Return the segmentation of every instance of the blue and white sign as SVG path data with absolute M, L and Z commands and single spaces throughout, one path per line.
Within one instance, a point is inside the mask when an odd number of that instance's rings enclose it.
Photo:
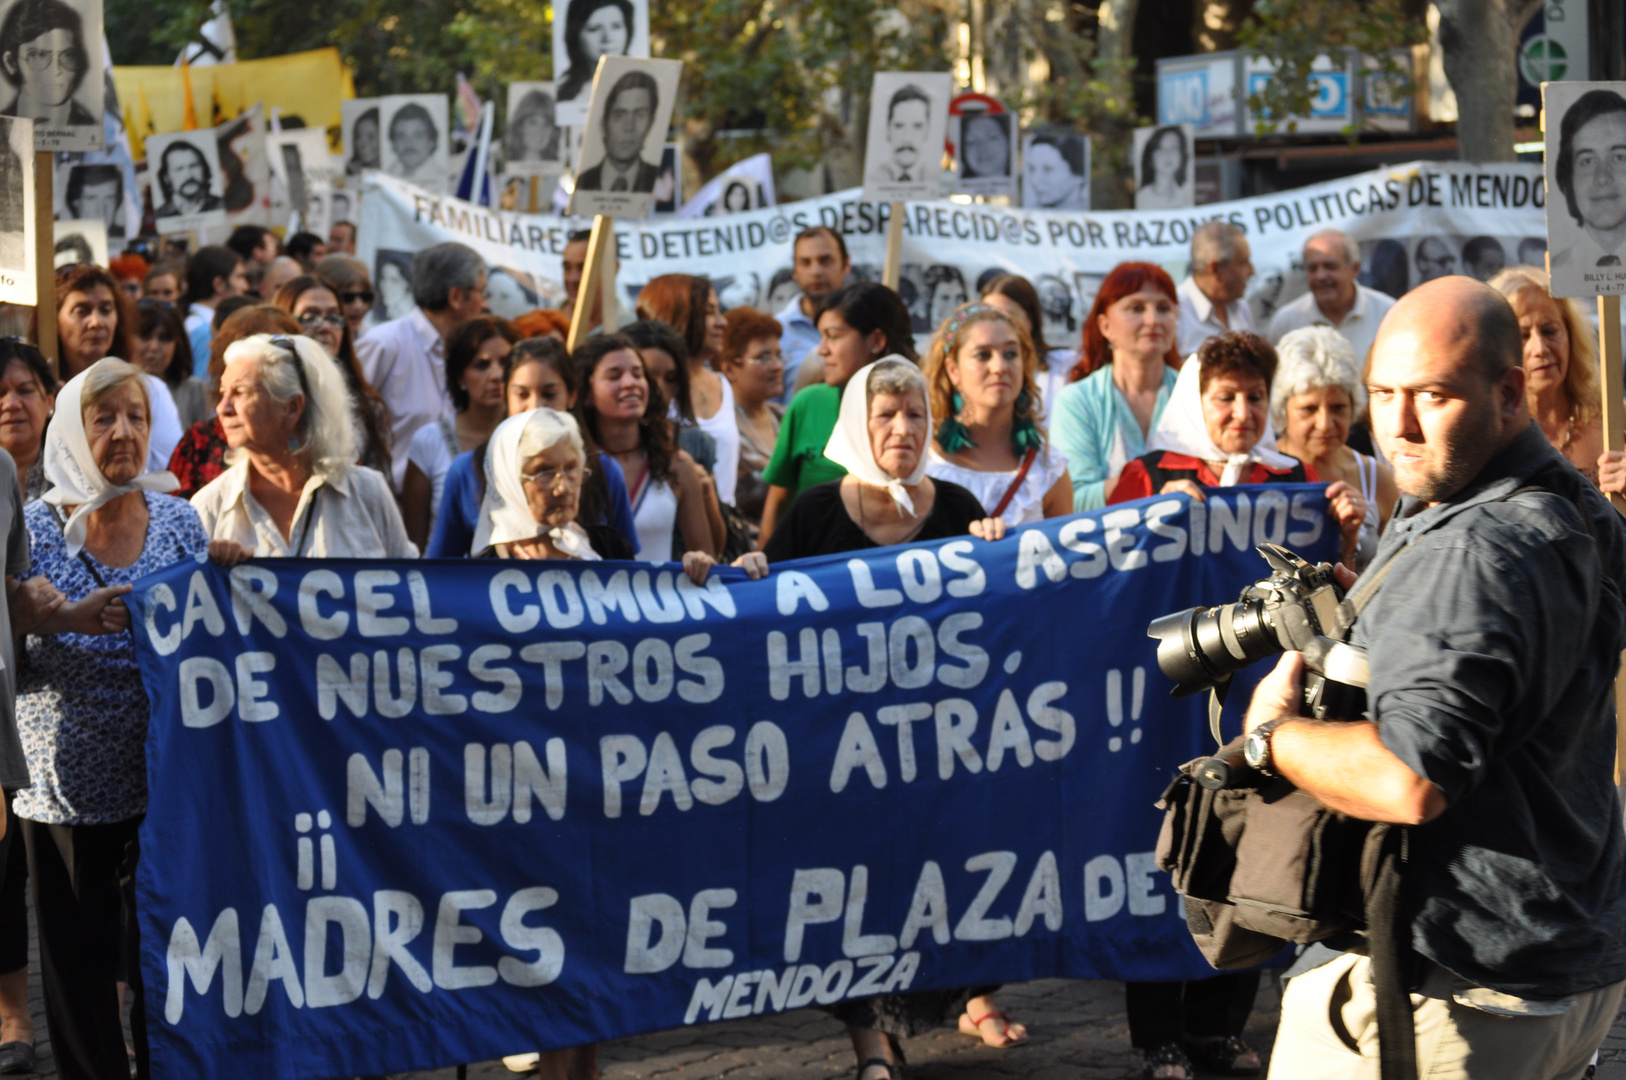
M 1237 127 L 1237 53 L 1233 51 L 1192 56 L 1160 59 L 1157 63 L 1159 125 L 1193 124 L 1197 137 L 1236 137 L 1239 133 Z
M 1337 546 L 1319 484 L 1213 490 L 1206 504 L 1167 496 L 1029 527 L 997 544 L 966 538 L 777 565 L 760 583 L 725 570 L 695 588 L 674 565 L 595 563 L 260 561 L 230 569 L 188 562 L 143 580 L 130 598 L 150 702 L 149 802 L 138 878 L 142 952 L 154 1076 L 326 1077 L 401 1072 L 878 994 L 1052 977 L 1172 980 L 1205 974 L 1166 878 L 1153 870 L 1157 798 L 1178 764 L 1207 750 L 1202 698 L 1171 700 L 1144 628 L 1155 616 L 1196 604 L 1227 602 L 1266 571 L 1253 546 L 1270 540 L 1323 559 Z

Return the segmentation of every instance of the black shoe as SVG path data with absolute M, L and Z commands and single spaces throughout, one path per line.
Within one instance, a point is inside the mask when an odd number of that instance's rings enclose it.
M 1261 1071 L 1262 1066 L 1237 1066 L 1238 1059 L 1248 1055 L 1258 1056 L 1258 1052 L 1240 1037 L 1233 1036 L 1220 1040 L 1192 1044 L 1189 1050 L 1206 1071 L 1227 1075 L 1253 1076 Z
M 1152 1079 L 1157 1069 L 1168 1066 L 1174 1066 L 1183 1069 L 1186 1077 L 1190 1080 L 1196 1076 L 1195 1069 L 1179 1043 L 1168 1043 L 1149 1051 L 1144 1051 L 1145 1063 L 1144 1076 Z
M 35 1050 L 32 1044 L 18 1041 L 0 1044 L 0 1074 L 21 1074 L 34 1072 Z

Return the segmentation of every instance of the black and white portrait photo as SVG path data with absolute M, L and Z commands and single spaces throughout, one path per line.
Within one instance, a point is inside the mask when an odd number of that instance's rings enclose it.
M 97 219 L 81 220 L 61 220 L 54 222 L 54 270 L 77 264 L 94 264 L 106 268 L 109 259 L 108 236 L 105 224 Z
M 1544 84 L 1546 118 L 1545 167 L 1548 196 L 1545 207 L 1554 296 L 1578 297 L 1626 292 L 1626 83 L 1565 82 Z
M 33 120 L 36 150 L 69 151 L 102 151 L 104 102 L 102 1 L 94 0 L 14 0 L 0 10 L 0 75 L 7 85 L 1 87 L 0 114 Z
M 560 173 L 564 167 L 564 132 L 557 119 L 555 85 L 549 82 L 515 82 L 508 86 L 506 122 L 503 144 L 505 171 L 511 175 L 543 175 Z
M 666 216 L 675 215 L 682 203 L 681 182 L 681 146 L 676 143 L 667 143 L 663 148 L 658 173 L 653 191 L 654 199 L 652 214 L 656 216 Z
M 1066 130 L 1032 132 L 1024 139 L 1022 206 L 1031 209 L 1062 210 L 1086 210 L 1090 208 L 1089 182 L 1090 146 L 1088 137 Z
M 449 179 L 448 108 L 446 95 L 441 94 L 388 95 L 380 99 L 380 117 L 382 168 L 389 175 L 409 182 L 434 193 L 445 193 Z
M 154 213 L 159 234 L 168 234 L 200 229 L 224 223 L 223 175 L 219 162 L 217 141 L 212 128 L 150 137 L 146 141 L 146 150 L 153 187 Z
M 678 217 L 689 218 L 739 213 L 775 205 L 775 194 L 771 154 L 761 153 L 737 162 L 702 186 L 678 213 Z
M 982 111 L 966 111 L 956 118 L 955 146 L 959 175 L 958 189 L 963 195 L 1006 195 L 1015 193 L 1016 132 L 1014 115 L 1007 112 Z
M 34 133 L 32 123 L 25 119 L 0 116 L 0 302 L 31 305 L 38 301 L 34 293 L 35 253 L 35 182 Z
M 1412 255 L 1416 283 L 1420 284 L 1457 273 L 1458 258 L 1452 238 L 1435 235 L 1424 237 L 1418 241 Z
M 367 169 L 382 169 L 382 134 L 380 124 L 380 98 L 359 98 L 341 101 L 341 125 L 345 162 L 345 173 L 349 176 L 358 176 Z
M 940 179 L 947 127 L 947 113 L 952 90 L 952 76 L 946 73 L 882 73 L 874 76 L 865 161 L 864 199 L 880 203 L 935 198 L 940 194 Z
M 582 167 L 576 177 L 570 212 L 578 215 L 599 214 L 637 218 L 648 217 L 653 206 L 662 158 L 682 65 L 680 61 L 606 57 L 596 78 L 581 153 Z
M 646 58 L 650 57 L 648 0 L 556 0 L 554 7 L 553 57 L 556 82 L 557 123 L 578 128 L 586 123 L 593 80 L 601 57 L 625 57 Z
M 1506 249 L 1496 237 L 1486 235 L 1473 237 L 1465 242 L 1462 249 L 1462 264 L 1464 273 L 1486 283 L 1508 264 Z
M 1137 128 L 1134 133 L 1132 160 L 1135 171 L 1135 208 L 1141 210 L 1161 210 L 1186 208 L 1195 205 L 1194 164 L 1192 157 L 1195 129 L 1191 124 Z
M 66 167 L 62 197 L 58 200 L 57 213 L 61 218 L 75 220 L 98 220 L 103 222 L 109 237 L 121 240 L 125 238 L 125 198 L 123 169 L 117 164 L 104 162 L 91 164 L 76 164 Z

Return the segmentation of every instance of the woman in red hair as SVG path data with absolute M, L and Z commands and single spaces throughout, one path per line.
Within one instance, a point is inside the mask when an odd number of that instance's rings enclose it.
M 1171 396 L 1181 362 L 1176 346 L 1178 300 L 1173 279 L 1157 265 L 1142 262 L 1120 263 L 1103 281 L 1084 326 L 1080 359 L 1071 372 L 1073 382 L 1056 395 L 1049 420 L 1051 441 L 1067 456 L 1076 512 L 1105 506 L 1125 465 L 1146 452 L 1146 440 Z

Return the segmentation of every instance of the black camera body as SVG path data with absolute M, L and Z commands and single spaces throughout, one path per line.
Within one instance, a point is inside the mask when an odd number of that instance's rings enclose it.
M 1147 634 L 1158 641 L 1157 657 L 1160 670 L 1175 681 L 1172 696 L 1185 696 L 1224 685 L 1237 671 L 1265 657 L 1287 651 L 1299 651 L 1305 655 L 1306 669 L 1302 715 L 1323 719 L 1358 719 L 1366 712 L 1367 660 L 1365 651 L 1341 641 L 1353 621 L 1329 563 L 1311 564 L 1285 548 L 1267 543 L 1257 549 L 1272 569 L 1270 577 L 1248 586 L 1234 604 L 1207 608 L 1194 608 L 1163 616 L 1151 622 Z

